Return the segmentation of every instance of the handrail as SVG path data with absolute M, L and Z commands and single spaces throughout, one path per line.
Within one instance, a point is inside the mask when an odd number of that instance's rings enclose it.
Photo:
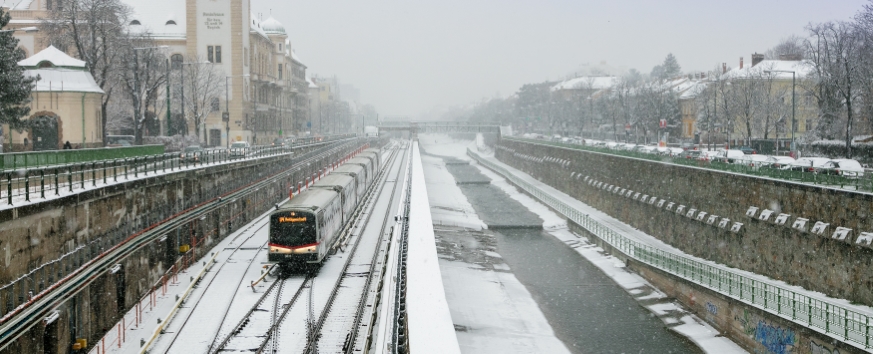
M 825 334 L 862 349 L 871 349 L 873 344 L 871 336 L 871 316 L 848 308 L 835 301 L 817 299 L 791 290 L 785 287 L 764 282 L 727 268 L 705 263 L 697 259 L 645 244 L 625 236 L 538 188 L 498 165 L 481 157 L 468 149 L 467 154 L 484 166 L 496 172 L 595 236 L 632 259 L 760 309 Z

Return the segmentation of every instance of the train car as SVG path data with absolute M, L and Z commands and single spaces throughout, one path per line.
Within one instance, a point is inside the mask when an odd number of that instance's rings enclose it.
M 369 148 L 362 151 L 365 153 L 372 153 L 376 155 L 377 159 L 377 166 L 382 166 L 382 150 L 377 148 Z
M 347 161 L 346 164 L 360 165 L 364 168 L 366 176 L 367 181 L 367 185 L 370 185 L 375 180 L 375 176 L 377 172 L 377 168 L 374 168 L 373 162 L 370 158 L 364 157 L 357 157 Z
M 339 167 L 333 170 L 330 174 L 339 174 L 346 175 L 350 176 L 355 179 L 357 187 L 357 199 L 361 201 L 368 187 L 366 175 L 364 169 L 361 165 L 353 164 L 344 164 Z
M 320 263 L 328 253 L 329 247 L 335 240 L 343 225 L 342 218 L 342 197 L 336 190 L 318 188 L 307 190 L 280 206 L 270 215 L 269 246 L 268 260 L 272 262 L 311 263 Z
M 358 204 L 356 180 L 352 177 L 347 175 L 331 173 L 313 184 L 311 188 L 316 189 L 324 189 L 333 190 L 340 194 L 342 198 L 342 202 L 343 206 L 342 211 L 342 223 L 345 224 L 350 218 L 352 213 Z
M 381 155 L 371 152 L 361 152 L 355 157 L 358 158 L 366 158 L 370 159 L 373 164 L 374 168 L 374 170 L 379 170 L 380 164 L 380 159 Z

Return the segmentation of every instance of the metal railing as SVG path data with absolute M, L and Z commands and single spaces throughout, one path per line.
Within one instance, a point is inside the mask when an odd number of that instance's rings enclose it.
M 572 221 L 624 254 L 635 260 L 768 312 L 828 335 L 863 349 L 871 349 L 871 316 L 845 307 L 835 301 L 823 300 L 807 296 L 783 287 L 759 280 L 734 271 L 683 255 L 641 243 L 625 236 L 600 223 L 589 216 L 516 176 L 497 164 L 482 158 L 468 149 L 468 155 L 483 165 L 493 170 Z
M 105 148 L 98 148 L 66 150 L 36 151 L 32 152 L 10 153 L 0 154 L 0 171 L 7 172 L 13 170 L 19 169 L 89 162 L 94 161 L 129 158 L 164 154 L 164 145 L 144 145 L 140 146 Z
M 703 161 L 695 159 L 678 158 L 662 155 L 644 153 L 635 151 L 617 150 L 603 147 L 587 146 L 550 141 L 512 137 L 505 137 L 506 140 L 552 146 L 640 159 L 715 170 L 749 175 L 824 186 L 858 191 L 873 192 L 873 174 L 867 173 L 859 177 L 822 174 L 810 172 L 786 170 L 781 169 L 726 163 L 715 161 Z
M 354 135 L 339 135 L 316 139 L 302 139 L 289 146 L 274 147 L 270 146 L 256 146 L 241 150 L 210 149 L 193 154 L 183 152 L 167 153 L 76 163 L 70 163 L 46 167 L 25 168 L 17 170 L 0 172 L 0 205 L 14 205 L 71 193 L 77 190 L 96 187 L 119 182 L 123 182 L 143 176 L 152 176 L 160 173 L 173 172 L 183 169 L 224 163 L 244 158 L 257 158 L 291 154 L 294 149 L 354 137 Z

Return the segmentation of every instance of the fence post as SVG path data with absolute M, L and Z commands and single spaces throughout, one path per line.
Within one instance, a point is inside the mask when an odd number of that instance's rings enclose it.
M 25 178 L 25 199 L 26 201 L 30 201 L 29 194 L 29 174 L 30 170 L 29 169 L 25 169 L 24 180 Z
M 107 180 L 106 176 L 107 170 L 106 164 L 107 164 L 106 160 L 103 160 L 103 172 L 102 170 L 103 176 L 103 182 L 105 186 L 107 184 Z
M 70 165 L 67 166 L 68 170 L 68 175 L 67 173 L 68 181 L 68 187 L 70 192 L 74 191 L 73 190 L 72 171 L 72 166 Z
M 124 174 L 125 180 L 128 180 L 128 169 L 129 163 L 127 158 L 126 157 L 123 159 L 124 167 Z
M 80 171 L 80 181 L 82 189 L 86 188 L 85 187 L 85 164 L 81 164 L 79 165 Z
M 56 195 L 59 195 L 59 188 L 60 190 L 59 183 L 59 170 L 56 166 L 55 170 L 55 174 L 54 178 Z
M 97 182 L 96 175 L 96 163 L 94 162 L 91 163 L 92 177 L 92 186 L 95 187 L 96 187 L 96 180 Z
M 45 188 L 44 173 L 44 169 L 41 169 L 40 172 L 40 186 L 41 198 L 44 199 L 45 199 Z
M 134 177 L 137 178 L 138 178 L 138 157 L 133 157 L 133 167 Z

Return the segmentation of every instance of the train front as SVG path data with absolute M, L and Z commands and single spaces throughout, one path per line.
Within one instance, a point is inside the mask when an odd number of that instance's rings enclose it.
M 318 240 L 316 215 L 310 211 L 292 210 L 279 210 L 270 215 L 269 244 L 269 250 L 268 261 L 273 262 L 291 262 L 300 263 L 318 260 Z

